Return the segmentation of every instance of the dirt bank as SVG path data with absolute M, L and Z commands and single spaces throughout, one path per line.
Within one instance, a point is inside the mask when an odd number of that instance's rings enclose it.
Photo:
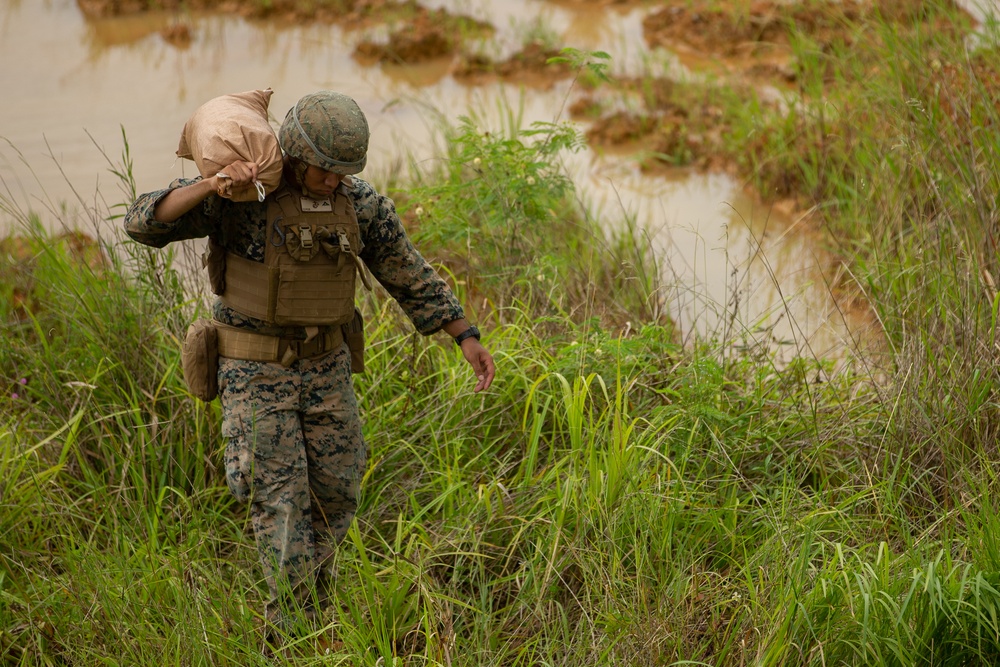
M 817 2 L 782 2 L 778 0 L 755 0 L 751 2 L 719 3 L 708 0 L 696 0 L 688 3 L 673 3 L 648 15 L 643 21 L 644 37 L 650 47 L 685 47 L 703 53 L 726 57 L 741 56 L 761 57 L 775 53 L 789 55 L 794 39 L 805 37 L 813 41 L 822 53 L 837 45 L 849 48 L 860 40 L 876 37 L 865 26 L 878 20 L 887 21 L 900 29 L 910 29 L 919 24 L 932 24 L 936 30 L 967 31 L 971 24 L 971 15 L 964 24 L 951 19 L 960 11 L 950 0 L 943 7 L 923 0 L 880 0 L 862 2 L 858 0 L 828 0 Z

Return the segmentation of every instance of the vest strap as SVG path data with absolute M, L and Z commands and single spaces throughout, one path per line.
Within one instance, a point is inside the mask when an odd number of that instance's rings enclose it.
M 298 210 L 295 205 L 291 193 L 286 189 L 282 189 L 277 195 L 275 199 L 281 211 L 282 216 L 286 218 L 295 218 L 298 214 Z
M 289 366 L 299 359 L 313 358 L 341 347 L 344 341 L 343 332 L 339 326 L 313 336 L 307 340 L 291 339 L 261 334 L 216 322 L 218 340 L 219 356 L 227 358 L 270 363 L 280 363 L 284 366 Z

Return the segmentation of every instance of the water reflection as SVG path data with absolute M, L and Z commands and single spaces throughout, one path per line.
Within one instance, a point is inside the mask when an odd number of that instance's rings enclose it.
M 86 199 L 100 191 L 112 203 L 121 197 L 99 149 L 117 158 L 126 132 L 140 192 L 163 186 L 174 177 L 196 173 L 192 163 L 175 158 L 180 131 L 189 114 L 202 102 L 221 93 L 272 87 L 271 112 L 276 124 L 299 96 L 319 88 L 349 91 L 368 114 L 373 133 L 367 177 L 379 184 L 398 177 L 404 164 L 425 165 L 440 154 L 440 121 L 472 113 L 485 125 L 500 127 L 513 112 L 522 122 L 563 120 L 572 81 L 560 81 L 550 89 L 525 91 L 513 85 L 464 86 L 449 75 L 450 61 L 443 59 L 415 67 L 362 67 L 352 56 L 355 43 L 367 35 L 331 25 L 290 26 L 219 16 L 186 15 L 182 20 L 191 27 L 191 45 L 178 50 L 160 34 L 179 20 L 168 14 L 85 22 L 72 0 L 33 3 L 0 0 L 0 66 L 9 94 L 0 109 L 0 133 L 24 155 L 0 147 L 0 179 L 8 195 L 35 209 L 43 201 L 76 201 L 73 188 Z M 640 174 L 631 159 L 583 152 L 567 158 L 567 166 L 583 196 L 610 225 L 630 215 L 650 228 L 651 239 L 665 266 L 664 300 L 688 332 L 721 332 L 735 311 L 747 331 L 769 330 L 775 338 L 811 341 L 822 352 L 838 348 L 848 332 L 823 283 L 821 270 L 826 261 L 811 239 L 782 215 L 758 208 L 729 177 L 678 172 L 673 178 Z M 563 42 L 581 49 L 609 51 L 615 70 L 637 74 L 676 67 L 675 57 L 641 51 L 641 9 L 618 10 L 573 3 L 532 0 L 436 0 L 425 3 L 491 21 L 497 28 L 496 55 L 503 58 L 523 46 L 525 26 L 549 25 Z

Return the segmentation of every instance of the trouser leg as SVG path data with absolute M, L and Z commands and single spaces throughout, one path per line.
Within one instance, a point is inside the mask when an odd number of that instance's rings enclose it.
M 360 487 L 366 464 L 366 448 L 362 433 L 362 427 L 350 372 L 350 357 L 347 348 L 343 347 L 338 351 L 314 361 L 301 361 L 303 389 L 302 424 L 308 462 L 310 490 L 312 494 L 313 526 L 317 534 L 329 536 L 334 544 L 338 543 L 346 534 L 356 512 Z
M 287 429 L 276 434 L 258 434 L 256 445 L 254 484 L 255 489 L 251 506 L 251 515 L 258 552 L 269 590 L 269 615 L 303 610 L 308 614 L 315 563 L 314 543 L 304 447 L 301 430 L 294 419 L 282 424 Z
M 330 583 L 325 580 L 328 568 L 327 563 L 339 543 L 345 536 L 356 513 L 361 482 L 366 466 L 367 455 L 357 403 L 350 372 L 350 357 L 346 347 L 316 360 L 299 361 L 303 385 L 302 425 L 308 462 L 312 525 L 316 541 L 316 560 L 322 589 L 327 589 Z M 321 599 L 329 590 L 319 590 Z
M 277 625 L 286 625 L 290 616 L 309 615 L 315 572 L 315 538 L 313 530 L 306 447 L 298 408 L 301 384 L 298 372 L 278 365 L 223 359 L 220 365 L 220 389 L 223 407 L 223 433 L 230 438 L 227 447 L 227 482 L 236 497 L 250 502 L 250 512 L 259 556 L 269 591 L 268 618 Z

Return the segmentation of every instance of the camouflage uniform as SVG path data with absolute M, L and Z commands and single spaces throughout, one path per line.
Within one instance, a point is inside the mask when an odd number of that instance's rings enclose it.
M 366 450 L 350 373 L 349 351 L 345 346 L 317 358 L 296 360 L 289 368 L 276 363 L 221 359 L 219 371 L 220 398 L 223 410 L 223 434 L 226 438 L 226 475 L 230 489 L 238 499 L 249 501 L 258 550 L 271 596 L 268 615 L 279 622 L 281 609 L 294 605 L 308 609 L 317 573 L 352 521 L 357 505 L 360 480 L 365 470 Z M 451 290 L 410 243 L 390 199 L 377 193 L 369 183 L 353 177 L 350 190 L 364 245 L 361 258 L 422 334 L 430 334 L 465 314 Z M 152 217 L 156 204 L 171 190 L 192 183 L 197 179 L 177 179 L 167 189 L 144 194 L 130 208 L 125 219 L 125 231 L 138 242 L 155 247 L 187 239 L 209 236 L 232 252 L 255 261 L 263 262 L 267 203 L 237 203 L 212 195 L 173 223 L 160 223 Z M 216 300 L 212 311 L 216 321 L 270 335 L 306 339 L 303 327 L 279 327 L 240 314 Z

